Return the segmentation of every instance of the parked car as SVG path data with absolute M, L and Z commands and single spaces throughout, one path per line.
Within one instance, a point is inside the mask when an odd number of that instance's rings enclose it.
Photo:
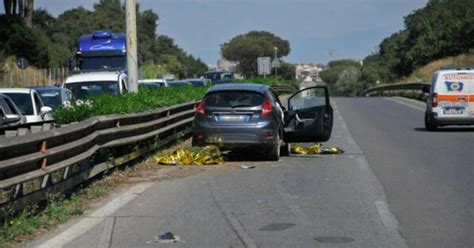
M 27 88 L 4 88 L 0 90 L 0 94 L 6 95 L 13 101 L 20 111 L 22 115 L 26 117 L 26 122 L 29 123 L 41 122 L 43 121 L 52 120 L 52 116 L 51 114 L 52 108 L 44 105 L 39 94 L 36 90 Z
M 193 86 L 197 87 L 201 86 L 205 86 L 208 85 L 210 80 L 206 79 L 187 79 L 186 81 L 190 82 Z
M 473 102 L 474 86 L 474 73 L 471 68 L 444 68 L 434 73 L 431 87 L 425 87 L 424 92 L 429 93 L 425 114 L 425 127 L 429 130 L 436 130 L 439 126 L 454 125 L 474 125 L 474 106 Z
M 168 87 L 167 81 L 164 79 L 141 79 L 143 80 L 138 80 L 138 84 L 141 85 L 151 85 L 153 84 L 158 86 L 159 87 Z
M 22 115 L 20 111 L 15 104 L 8 96 L 4 94 L 0 94 L 0 128 L 12 127 L 21 125 L 26 123 L 26 118 Z
M 65 81 L 62 87 L 66 88 L 72 91 L 73 94 L 76 99 L 84 99 L 88 95 L 96 95 L 109 94 L 116 95 L 124 93 L 128 91 L 127 84 L 127 76 L 124 72 L 108 71 L 101 71 L 99 72 L 92 72 L 76 74 L 68 77 Z
M 333 111 L 330 104 L 327 86 L 319 86 L 307 88 L 297 92 L 288 99 L 288 111 L 283 107 L 278 97 L 269 86 L 257 84 L 231 84 L 215 85 L 209 89 L 204 98 L 197 106 L 194 122 L 192 144 L 198 146 L 203 146 L 211 144 L 217 145 L 225 150 L 239 148 L 252 148 L 256 151 L 262 151 L 269 160 L 278 160 L 281 153 L 285 155 L 289 154 L 289 144 L 297 142 L 323 142 L 329 140 L 332 131 L 333 117 Z
M 209 71 L 205 73 L 205 78 L 209 79 L 212 83 L 216 83 L 222 81 L 232 81 L 235 79 L 234 74 L 233 72 L 227 71 Z
M 180 87 L 191 86 L 192 84 L 191 82 L 185 81 L 169 81 L 168 84 L 169 87 Z
M 32 89 L 35 89 L 39 94 L 44 104 L 45 105 L 50 107 L 53 109 L 66 104 L 69 103 L 74 100 L 74 98 L 71 90 L 65 88 L 54 86 L 41 86 L 37 87 L 32 87 Z

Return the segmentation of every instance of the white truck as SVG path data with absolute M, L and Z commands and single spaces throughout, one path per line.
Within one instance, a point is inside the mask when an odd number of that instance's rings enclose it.
M 87 72 L 73 75 L 68 77 L 65 81 L 62 86 L 71 90 L 73 94 L 76 99 L 84 99 L 88 95 L 95 95 L 110 94 L 115 95 L 122 94 L 128 91 L 127 84 L 127 77 L 126 73 L 119 71 L 98 71 L 94 72 Z

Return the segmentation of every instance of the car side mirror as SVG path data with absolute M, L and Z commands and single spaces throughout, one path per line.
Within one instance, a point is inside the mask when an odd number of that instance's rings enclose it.
M 43 113 L 48 113 L 52 111 L 52 108 L 48 106 L 44 106 L 40 108 L 42 114 Z
M 427 85 L 422 87 L 422 92 L 425 93 L 430 93 L 430 88 L 432 87 Z

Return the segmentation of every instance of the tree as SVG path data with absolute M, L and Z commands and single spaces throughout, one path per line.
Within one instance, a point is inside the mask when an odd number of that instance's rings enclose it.
M 274 57 L 274 47 L 278 47 L 278 57 L 280 58 L 289 54 L 290 50 L 289 42 L 269 32 L 263 31 L 252 31 L 243 35 L 239 35 L 233 38 L 228 42 L 221 45 L 221 52 L 223 57 L 228 60 L 233 61 L 238 63 L 237 70 L 248 78 L 257 74 L 257 57 Z
M 286 80 L 294 80 L 296 77 L 296 66 L 293 64 L 282 61 L 281 62 L 281 66 L 278 70 L 278 76 Z
M 332 91 L 336 95 L 355 95 L 360 89 L 359 80 L 361 73 L 361 65 L 358 61 L 352 60 L 336 60 L 328 63 L 329 68 L 326 69 L 320 72 L 320 76 L 322 80 L 328 84 Z
M 22 17 L 27 27 L 32 27 L 32 22 L 34 7 L 34 0 L 3 0 L 4 4 L 5 14 L 7 16 L 18 16 Z
M 24 17 L 28 14 L 26 8 L 31 9 L 35 0 L 4 0 L 6 14 L 0 16 L 0 52 L 3 58 L 12 55 L 26 57 L 31 64 L 41 68 L 50 67 L 64 66 L 68 58 L 75 53 L 77 41 L 81 35 L 90 33 L 100 29 L 109 29 L 114 32 L 125 33 L 125 9 L 121 0 L 101 0 L 94 5 L 94 9 L 90 11 L 80 7 L 68 10 L 55 18 L 44 9 L 35 10 L 32 15 L 32 25 L 28 28 Z M 139 65 L 145 64 L 158 66 L 160 73 L 168 69 L 182 77 L 189 75 L 201 75 L 207 70 L 207 66 L 200 60 L 189 55 L 175 44 L 173 39 L 165 36 L 156 36 L 157 23 L 159 19 L 158 15 L 151 10 L 140 11 L 137 6 L 137 16 Z

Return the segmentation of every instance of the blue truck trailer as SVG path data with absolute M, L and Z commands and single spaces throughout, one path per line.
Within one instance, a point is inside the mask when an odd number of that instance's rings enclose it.
M 85 34 L 80 37 L 77 43 L 76 53 L 74 58 L 70 58 L 70 69 L 74 71 L 102 71 L 106 70 L 111 71 L 122 71 L 126 70 L 127 62 L 127 55 L 126 36 L 122 33 L 114 33 L 109 30 L 100 30 L 89 34 Z

